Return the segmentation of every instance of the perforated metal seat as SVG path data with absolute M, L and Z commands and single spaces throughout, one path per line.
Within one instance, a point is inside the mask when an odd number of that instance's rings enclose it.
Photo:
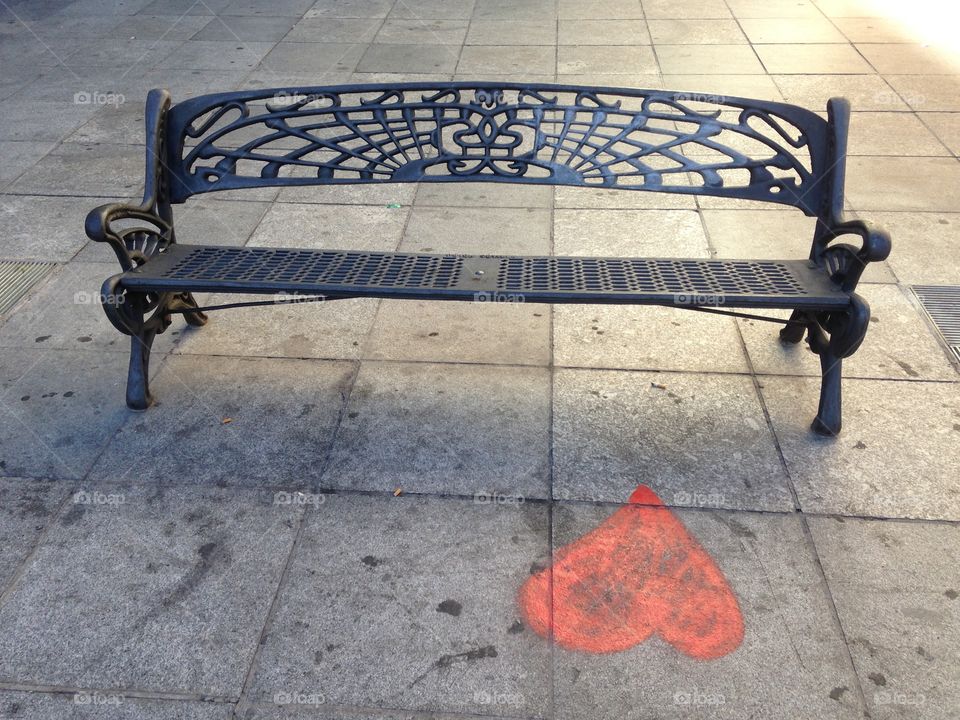
M 743 307 L 832 309 L 846 307 L 850 300 L 819 267 L 804 261 L 506 256 L 474 256 L 269 248 L 172 245 L 141 267 L 123 274 L 119 282 L 123 287 L 139 291 L 293 293 L 339 297 L 410 297 L 428 299 L 469 299 L 538 302 L 583 302 Z

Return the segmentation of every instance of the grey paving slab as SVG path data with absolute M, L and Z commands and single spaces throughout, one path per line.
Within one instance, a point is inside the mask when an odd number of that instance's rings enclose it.
M 127 67 L 145 69 L 169 61 L 182 42 L 171 38 L 165 38 L 161 34 L 147 42 L 140 38 L 126 36 L 72 40 L 65 42 L 60 49 L 64 54 L 58 53 L 66 65 L 73 64 L 91 66 L 119 66 L 125 63 Z
M 280 74 L 289 72 L 306 74 L 350 72 L 354 70 L 365 49 L 366 45 L 351 43 L 310 43 L 280 42 L 269 52 L 263 60 L 262 66 L 272 73 Z
M 99 196 L 108 195 L 129 196 L 137 193 L 143 184 L 143 146 L 96 144 L 62 143 L 8 186 L 8 191 L 23 194 L 77 195 Z
M 0 348 L 0 472 L 10 476 L 68 479 L 79 479 L 85 475 L 125 418 L 122 381 L 126 376 L 127 359 L 120 354 L 79 351 L 65 352 Z
M 803 106 L 816 111 L 825 110 L 828 98 L 836 96 L 847 97 L 854 111 L 899 111 L 908 109 L 907 105 L 884 78 L 878 75 L 863 74 L 859 75 L 775 75 L 771 76 L 782 92 L 785 101 Z
M 925 125 L 916 115 L 899 112 L 853 112 L 850 122 L 848 155 L 933 156 L 950 156 L 951 152 Z
M 169 68 L 159 67 L 149 71 L 139 78 L 137 92 L 132 95 L 138 103 L 145 101 L 147 88 L 166 87 L 170 92 L 175 102 L 197 95 L 234 89 L 250 72 L 249 67 L 243 63 L 237 63 L 227 67 L 216 69 L 183 69 L 173 73 Z
M 482 183 L 423 183 L 418 186 L 415 205 L 469 207 L 518 208 L 532 208 L 549 209 L 553 201 L 553 188 L 547 186 Z
M 0 99 L 4 99 L 19 92 L 20 90 L 34 82 L 40 75 L 40 68 L 29 68 L 17 67 L 15 73 L 12 67 L 2 76 L 0 76 Z
M 348 79 L 350 84 L 371 83 L 402 82 L 422 82 L 426 83 L 439 82 L 446 82 L 450 80 L 450 73 L 444 73 L 379 72 L 355 72 L 350 74 Z
M 941 212 L 889 212 L 871 211 L 864 214 L 887 229 L 893 238 L 894 248 L 887 262 L 902 283 L 913 284 L 960 284 L 960 214 Z
M 554 308 L 553 334 L 554 362 L 560 366 L 720 372 L 749 372 L 748 366 L 735 323 L 731 320 L 677 309 L 647 306 L 559 305 Z
M 560 45 L 647 45 L 652 42 L 646 19 L 602 19 L 580 20 L 560 19 L 558 23 L 558 41 Z
M 150 4 L 145 6 L 140 12 L 147 15 L 160 14 L 191 15 L 210 15 L 221 11 L 229 4 L 231 0 L 204 0 L 203 3 L 198 3 L 194 0 L 154 0 Z
M 651 487 L 667 504 L 785 511 L 793 507 L 787 479 L 751 378 L 746 376 L 592 370 L 557 370 L 554 381 L 554 497 L 623 502 L 639 483 Z
M 283 87 L 310 87 L 318 85 L 332 85 L 348 83 L 351 77 L 351 73 L 344 71 L 316 72 L 312 73 L 290 69 L 277 70 L 272 67 L 266 67 L 261 65 L 239 82 L 239 89 L 259 89 Z
M 526 21 L 539 19 L 551 21 L 557 17 L 558 11 L 557 3 L 549 0 L 529 0 L 523 3 L 517 3 L 510 0 L 478 0 L 474 12 L 473 17 L 477 19 L 498 19 Z M 633 5 L 632 1 L 624 4 Z
M 38 103 L 37 109 L 42 109 L 46 103 L 63 103 L 62 112 L 84 119 L 80 109 L 88 107 L 93 111 L 105 105 L 107 101 L 116 102 L 120 95 L 127 97 L 144 97 L 149 86 L 144 84 L 143 78 L 149 71 L 149 66 L 143 64 L 124 66 L 122 59 L 110 64 L 97 66 L 81 62 L 83 57 L 77 57 L 73 62 L 42 68 L 43 74 L 20 91 L 15 98 L 25 101 L 24 108 L 30 103 Z
M 268 9 L 256 0 L 232 0 L 219 14 L 226 16 L 262 16 L 267 14 L 277 16 L 299 17 L 312 8 L 316 0 L 273 0 Z
M 684 210 L 655 210 L 651 211 L 594 209 L 578 210 L 557 209 L 554 216 L 554 246 L 557 255 L 588 255 L 630 257 L 708 257 L 707 242 L 697 213 Z
M 477 302 L 463 303 L 387 300 L 381 304 L 364 357 L 374 359 L 546 366 L 550 364 L 550 307 L 542 304 L 528 304 L 506 295 L 501 299 L 481 295 Z
M 210 314 L 212 320 L 200 330 L 185 332 L 174 337 L 178 340 L 175 353 L 196 355 L 225 355 L 251 357 L 358 359 L 363 355 L 363 344 L 373 322 L 379 301 L 368 297 L 327 302 L 298 304 L 290 302 L 273 307 L 236 308 Z M 201 306 L 250 301 L 250 295 L 202 294 L 196 297 Z
M 0 139 L 27 142 L 58 141 L 64 138 L 87 120 L 96 112 L 97 108 L 91 105 L 75 105 L 72 100 L 56 102 L 35 100 L 30 96 L 28 87 L 20 90 L 17 95 L 24 94 L 21 102 L 4 102 L 0 107 Z M 74 89 L 70 97 L 75 93 L 82 90 Z M 43 118 L 42 122 L 38 122 L 38 118 Z M 79 84 L 74 82 L 74 88 Z
M 764 210 L 705 208 L 701 213 L 710 239 L 710 243 L 720 257 L 770 259 L 800 258 L 808 256 L 816 221 L 793 208 Z
M 385 72 L 452 73 L 456 67 L 459 55 L 459 48 L 440 44 L 420 45 L 389 43 L 379 43 L 369 45 L 354 69 L 361 72 Z
M 556 50 L 553 46 L 487 45 L 469 45 L 464 46 L 455 71 L 462 75 L 471 75 L 475 77 L 483 77 L 489 74 L 525 74 L 550 75 L 556 71 Z
M 186 702 L 178 700 L 154 700 L 128 697 L 113 692 L 51 693 L 0 691 L 0 717 L 12 720 L 39 718 L 47 720 L 228 720 L 232 714 L 232 705 L 200 702 Z
M 911 74 L 886 74 L 885 79 L 897 92 L 912 109 L 919 111 L 960 111 L 960 95 L 958 91 L 960 87 L 960 77 L 943 75 L 935 76 Z
M 748 42 L 746 37 L 737 22 L 731 18 L 716 18 L 712 19 L 647 19 L 653 43 L 657 45 L 700 44 L 744 44 Z
M 261 41 L 249 41 L 231 38 L 215 40 L 189 40 L 181 44 L 164 64 L 165 69 L 180 68 L 194 70 L 200 69 L 223 70 L 234 68 L 253 69 L 261 60 L 268 62 L 265 57 L 275 45 L 271 42 Z
M 57 42 L 67 38 L 86 38 L 110 36 L 115 28 L 118 28 L 121 22 L 129 16 L 122 15 L 107 15 L 95 14 L 91 8 L 91 14 L 82 16 L 70 15 L 60 12 L 38 19 L 28 20 L 22 13 L 17 12 L 21 19 L 11 21 L 7 29 L 11 32 L 26 37 L 33 37 L 56 48 Z
M 414 19 L 421 18 L 448 19 L 470 19 L 475 7 L 475 0 L 406 0 L 395 3 L 389 13 L 389 17 L 394 18 Z
M 382 18 L 344 18 L 322 17 L 309 17 L 298 21 L 284 39 L 285 43 L 293 42 L 330 43 L 371 43 L 384 22 Z
M 561 19 L 585 19 L 598 18 L 621 19 L 636 19 L 644 17 L 643 6 L 638 0 L 560 0 L 558 7 L 558 14 Z
M 958 627 L 958 528 L 955 524 L 874 521 L 843 518 L 811 518 L 811 530 L 864 691 L 869 712 L 874 718 L 911 718 L 950 717 L 956 714 L 960 663 Z
M 537 208 L 459 208 L 425 207 L 415 205 L 411 212 L 400 249 L 409 252 L 450 252 L 472 254 L 514 254 L 541 255 L 550 254 L 551 219 L 549 210 Z
M 124 413 L 125 422 L 94 468 L 91 477 L 115 481 L 132 479 L 153 484 L 180 483 L 212 485 L 304 487 L 317 478 L 329 448 L 343 397 L 352 375 L 352 365 L 344 362 L 178 355 L 169 357 L 150 385 L 159 402 L 146 413 Z
M 728 655 L 707 661 L 688 657 L 667 644 L 658 634 L 623 652 L 594 654 L 558 649 L 555 653 L 556 718 L 708 718 L 787 717 L 802 719 L 863 717 L 863 707 L 854 673 L 810 544 L 796 516 L 727 512 L 679 511 L 676 515 L 725 576 L 740 608 L 744 624 L 743 642 Z M 554 513 L 554 546 L 571 543 L 601 524 L 616 508 L 560 503 Z M 636 538 L 625 532 L 618 547 L 625 557 L 649 555 L 659 538 L 645 538 L 639 532 Z M 617 618 L 627 614 L 603 595 L 589 608 L 592 613 L 606 608 Z M 643 593 L 648 578 L 628 576 L 626 592 Z M 595 586 L 598 596 L 605 586 L 602 577 L 584 578 L 584 592 Z M 618 587 L 617 600 L 640 603 L 632 597 L 623 598 Z M 557 599 L 553 613 L 562 617 Z
M 809 378 L 766 377 L 761 380 L 762 393 L 800 504 L 805 511 L 888 517 L 959 519 L 960 503 L 952 478 L 960 416 L 958 384 L 846 379 L 843 384 L 843 431 L 837 439 L 824 439 L 808 430 L 817 408 L 820 380 Z
M 696 200 L 691 196 L 659 192 L 631 192 L 585 187 L 556 187 L 555 192 L 555 201 L 557 209 L 696 209 Z
M 880 74 L 923 74 L 929 76 L 957 74 L 956 59 L 952 52 L 927 43 L 858 43 L 855 47 Z
M 858 211 L 894 211 L 903 210 L 926 211 L 957 211 L 960 207 L 960 165 L 955 158 L 917 157 L 907 162 L 894 157 L 849 157 L 847 164 L 846 194 L 849 201 Z
M 394 4 L 394 0 L 327 0 L 317 3 L 305 13 L 304 18 L 327 17 L 360 18 L 378 17 L 382 18 L 387 16 Z
M 815 4 L 811 2 L 792 0 L 729 0 L 728 5 L 736 18 L 779 18 L 787 20 L 797 18 L 820 17 L 822 1 Z M 870 9 L 857 2 L 861 7 L 859 14 L 864 15 Z
M 266 42 L 277 42 L 284 38 L 291 30 L 297 22 L 296 18 L 279 16 L 223 16 L 213 18 L 190 39 L 219 41 L 230 40 Z
M 630 45 L 616 46 L 584 45 L 562 45 L 557 48 L 557 75 L 566 75 L 588 73 L 657 73 L 657 59 L 651 46 L 645 45 L 634 46 Z
M 83 222 L 87 213 L 98 205 L 120 199 L 103 197 L 52 197 L 25 195 L 0 195 L 0 257 L 9 258 L 34 259 L 65 262 L 72 257 L 88 242 L 83 230 Z M 98 259 L 103 260 L 116 256 L 100 254 Z
M 333 496 L 307 513 L 305 531 L 294 555 L 253 680 L 253 699 L 271 699 L 282 693 L 320 694 L 328 703 L 430 711 L 544 717 L 550 694 L 550 646 L 522 625 L 515 598 L 533 563 L 543 562 L 549 552 L 548 518 L 545 505 L 477 503 L 470 500 Z M 505 708 L 488 702 L 494 696 L 512 700 Z
M 954 155 L 960 154 L 960 117 L 955 113 L 922 113 L 917 116 L 939 139 Z
M 119 18 L 119 23 L 112 24 L 109 34 L 122 38 L 133 38 L 146 47 L 157 39 L 162 38 L 166 41 L 186 40 L 196 36 L 198 32 L 207 27 L 212 19 L 213 12 L 211 8 L 209 15 L 200 14 L 196 15 L 182 13 L 155 15 L 141 13 L 136 15 Z M 97 18 L 101 23 L 105 18 Z M 67 27 L 64 32 L 69 32 Z
M 483 20 L 474 20 L 470 24 L 468 33 L 464 41 L 468 45 L 504 46 L 509 45 L 555 45 L 557 38 L 557 28 L 556 24 L 534 21 Z
M 550 411 L 550 377 L 544 368 L 373 362 L 362 364 L 333 448 L 329 467 L 322 479 L 323 486 L 392 491 L 398 487 L 410 492 L 439 492 L 471 495 L 484 492 L 536 498 L 547 497 Z
M 13 581 L 16 571 L 26 559 L 63 500 L 71 489 L 70 484 L 20 478 L 2 477 L 0 481 L 0 593 Z
M 399 243 L 410 208 L 283 203 L 277 203 L 270 208 L 253 234 L 248 244 L 254 246 L 321 248 L 392 251 Z
M 856 43 L 907 43 L 915 41 L 912 28 L 906 23 L 898 22 L 895 18 L 869 17 L 835 17 L 831 19 L 833 23 L 846 37 L 850 41 Z
M 92 144 L 101 143 L 127 145 L 141 145 L 145 142 L 144 103 L 138 98 L 129 100 L 119 104 L 103 106 L 84 124 L 65 139 L 69 143 Z
M 871 306 L 871 321 L 866 340 L 854 355 L 844 362 L 844 377 L 910 380 L 960 380 L 960 376 L 951 364 L 946 350 L 935 336 L 908 293 L 896 285 L 860 284 L 857 290 Z M 754 369 L 759 373 L 820 376 L 819 358 L 803 343 L 796 345 L 784 345 L 777 340 L 778 327 L 769 323 L 750 320 L 739 320 L 740 328 Z M 775 313 L 781 317 L 789 317 L 789 313 Z
M 818 43 L 796 44 L 770 44 L 756 45 L 755 50 L 767 72 L 771 74 L 866 74 L 871 72 L 872 68 L 860 54 L 855 47 L 849 44 L 828 44 Z
M 287 187 L 282 188 L 277 198 L 278 202 L 336 204 L 354 204 L 384 207 L 395 210 L 394 205 L 412 205 L 417 189 L 417 184 L 386 183 L 379 185 L 374 184 L 358 185 L 342 185 Z
M 43 350 L 74 351 L 100 351 L 129 353 L 130 338 L 120 333 L 109 321 L 103 311 L 100 302 L 101 286 L 105 280 L 121 271 L 119 264 L 71 262 L 57 268 L 55 275 L 47 279 L 28 296 L 0 328 L 0 347 Z M 172 338 L 187 325 L 177 317 L 167 332 L 158 336 L 154 346 L 159 353 L 169 350 Z
M 69 3 L 57 13 L 66 17 L 83 17 L 87 15 L 118 15 L 122 16 L 133 15 L 142 11 L 150 4 L 150 0 L 86 0 L 82 3 Z
M 15 179 L 26 170 L 31 167 L 56 146 L 55 142 L 6 141 L 0 139 L 0 157 L 4 158 L 0 169 L 0 185 L 4 185 Z
M 693 74 L 712 75 L 764 74 L 764 70 L 750 46 L 738 44 L 726 45 L 657 45 L 656 50 L 660 68 L 665 74 Z
M 424 18 L 411 18 L 409 19 L 389 19 L 385 21 L 375 37 L 375 42 L 379 43 L 459 45 L 463 44 L 469 24 L 467 20 Z
M 845 44 L 847 40 L 837 27 L 824 17 L 807 17 L 805 18 L 791 18 L 789 22 L 784 22 L 784 18 L 742 18 L 738 21 L 750 42 L 754 44 L 771 44 L 838 43 Z
M 5 681 L 74 687 L 123 688 L 237 697 L 254 652 L 295 533 L 297 511 L 294 506 L 274 502 L 274 493 L 241 493 L 214 489 L 101 486 L 86 484 L 74 494 L 0 609 L 0 675 Z
M 60 62 L 57 53 L 45 43 L 29 35 L 5 37 L 3 45 L 0 49 L 0 60 L 4 65 L 22 62 L 31 64 L 37 67 L 54 65 Z

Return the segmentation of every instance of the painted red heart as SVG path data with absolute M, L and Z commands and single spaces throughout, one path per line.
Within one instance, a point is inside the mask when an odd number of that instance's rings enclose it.
M 519 604 L 527 624 L 542 637 L 552 638 L 560 647 L 594 653 L 610 653 L 626 650 L 646 640 L 655 633 L 685 655 L 702 660 L 719 658 L 737 649 L 743 638 L 743 620 L 737 599 L 716 563 L 678 519 L 649 488 L 640 485 L 626 504 L 590 533 L 556 551 L 553 565 L 529 577 L 519 592 Z

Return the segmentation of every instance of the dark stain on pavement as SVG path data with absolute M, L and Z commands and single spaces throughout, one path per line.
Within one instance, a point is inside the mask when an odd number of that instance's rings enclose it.
M 498 656 L 496 648 L 492 645 L 488 645 L 461 653 L 442 655 L 434 662 L 430 668 L 410 683 L 409 687 L 413 687 L 426 677 L 431 671 L 448 668 L 456 664 L 472 662 L 487 658 L 494 658 Z
M 885 676 L 881 673 L 874 672 L 869 674 L 868 677 L 875 685 L 880 686 L 886 686 L 886 680 Z
M 845 693 L 850 689 L 846 686 L 842 686 L 836 687 L 829 693 L 830 698 L 836 701 L 840 701 L 844 693 Z
M 447 599 L 438 604 L 437 609 L 436 607 L 437 612 L 448 614 L 454 617 L 459 617 L 462 610 L 462 604 L 452 599 Z

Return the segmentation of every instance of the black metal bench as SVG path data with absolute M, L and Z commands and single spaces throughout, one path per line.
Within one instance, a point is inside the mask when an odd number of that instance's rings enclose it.
M 371 297 L 467 300 L 520 296 L 525 302 L 651 304 L 768 319 L 786 324 L 779 337 L 792 344 L 806 335 L 823 368 L 820 407 L 812 429 L 832 436 L 841 428 L 841 361 L 859 348 L 869 323 L 869 305 L 854 291 L 867 263 L 885 260 L 891 248 L 888 234 L 843 214 L 844 166 L 849 107 L 844 99 L 829 100 L 827 120 L 798 106 L 736 98 L 702 98 L 673 92 L 546 85 L 444 83 L 344 86 L 234 92 L 197 97 L 171 107 L 167 91 L 151 90 L 147 100 L 147 168 L 144 198 L 139 206 L 108 204 L 92 211 L 85 222 L 88 237 L 111 244 L 124 270 L 104 283 L 101 300 L 111 323 L 132 338 L 126 400 L 131 409 L 146 409 L 152 402 L 147 380 L 151 343 L 179 312 L 192 326 L 206 323 L 206 315 L 196 303 L 193 292 L 290 293 L 320 299 Z M 464 181 L 562 185 L 717 196 L 792 205 L 817 220 L 809 259 L 751 260 L 589 257 L 475 256 L 176 244 L 172 206 L 200 193 L 255 187 L 363 183 Z M 728 309 L 782 308 L 794 311 L 787 321 Z M 859 246 L 832 241 L 843 235 L 860 236 Z

